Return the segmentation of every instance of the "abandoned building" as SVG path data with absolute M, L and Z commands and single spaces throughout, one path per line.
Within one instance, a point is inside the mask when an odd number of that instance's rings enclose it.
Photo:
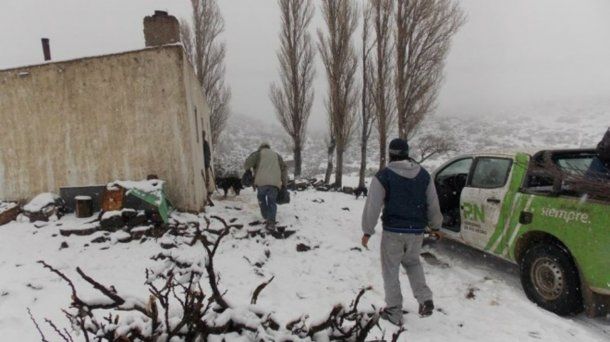
M 147 48 L 135 51 L 0 70 L 0 200 L 22 201 L 27 200 L 42 192 L 57 192 L 63 187 L 102 185 L 115 180 L 139 180 L 153 174 L 166 181 L 166 193 L 176 208 L 194 211 L 202 210 L 207 196 L 204 178 L 206 174 L 203 157 L 203 131 L 210 131 L 209 112 L 200 85 L 181 45 L 176 43 L 179 37 L 178 21 L 161 11 L 144 20 Z

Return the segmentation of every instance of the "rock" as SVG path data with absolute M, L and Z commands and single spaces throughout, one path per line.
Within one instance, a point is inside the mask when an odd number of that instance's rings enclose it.
M 148 223 L 148 220 L 145 213 L 143 212 L 139 212 L 134 216 L 129 217 L 126 221 L 127 226 L 130 227 L 142 226 Z
M 115 231 L 126 226 L 121 211 L 111 211 L 109 212 L 105 212 L 102 216 L 100 222 L 101 229 L 109 231 Z
M 23 207 L 23 212 L 25 216 L 29 218 L 30 222 L 43 221 L 48 221 L 52 216 L 61 217 L 65 209 L 64 201 L 57 195 L 50 193 L 42 193 L 33 198 L 28 204 Z
M 172 249 L 177 247 L 178 246 L 174 243 L 165 242 L 161 242 L 160 245 L 163 249 Z
M 148 226 L 142 226 L 131 229 L 130 232 L 131 236 L 135 239 L 139 239 L 145 236 L 148 232 L 152 230 L 152 227 Z
M 127 221 L 131 218 L 135 217 L 138 215 L 138 211 L 137 211 L 134 209 L 124 209 L 122 210 L 121 211 L 121 215 L 125 221 Z
M 63 241 L 61 244 L 59 249 L 61 250 L 64 249 L 68 248 L 69 246 L 67 242 Z
M 311 248 L 311 247 L 303 243 L 299 243 L 298 245 L 297 243 L 296 250 L 298 252 L 306 252 L 312 249 Z
M 103 243 L 109 241 L 110 239 L 104 236 L 100 236 L 96 238 L 95 237 L 92 241 L 91 239 L 91 243 Z
M 33 223 L 34 227 L 39 229 L 47 226 L 49 223 L 45 221 L 36 221 Z
M 73 228 L 67 228 L 61 229 L 59 230 L 61 235 L 64 236 L 76 235 L 79 236 L 85 236 L 90 235 L 100 230 L 100 227 L 98 223 L 90 223 L 79 227 Z

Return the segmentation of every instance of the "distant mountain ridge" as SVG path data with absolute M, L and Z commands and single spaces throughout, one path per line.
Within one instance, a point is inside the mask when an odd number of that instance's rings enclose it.
M 485 117 L 464 115 L 460 117 L 432 116 L 424 122 L 418 132 L 418 137 L 430 134 L 451 137 L 455 142 L 455 151 L 445 155 L 434 157 L 424 163 L 429 169 L 433 169 L 454 155 L 485 150 L 515 150 L 537 148 L 579 148 L 594 147 L 610 125 L 610 101 L 591 104 L 577 105 L 533 107 L 521 109 L 506 110 L 505 114 Z M 215 149 L 217 173 L 241 174 L 243 160 L 263 142 L 267 142 L 290 162 L 292 158 L 291 140 L 284 132 L 277 122 L 265 123 L 249 116 L 233 115 L 229 121 L 228 126 L 221 138 L 221 144 Z M 310 131 L 303 152 L 304 166 L 303 176 L 307 177 L 321 174 L 325 171 L 327 157 L 324 131 Z M 345 174 L 357 172 L 360 159 L 359 130 L 357 127 L 346 155 Z M 374 174 L 377 167 L 379 149 L 374 131 L 369 144 L 368 160 L 369 174 Z M 418 146 L 411 146 L 415 151 Z

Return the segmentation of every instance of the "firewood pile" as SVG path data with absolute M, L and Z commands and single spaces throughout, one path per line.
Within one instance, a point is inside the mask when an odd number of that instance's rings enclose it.
M 555 191 L 562 193 L 566 193 L 604 201 L 610 201 L 610 182 L 605 177 L 605 175 L 598 175 L 573 167 L 567 167 L 561 168 L 549 160 L 547 160 L 537 165 L 539 169 L 543 169 L 554 181 L 554 185 Z
M 160 266 L 146 270 L 146 282 L 149 293 L 148 298 L 132 298 L 124 295 L 117 289 L 101 280 L 93 279 L 80 268 L 76 268 L 77 274 L 97 291 L 99 298 L 81 296 L 73 281 L 64 273 L 44 261 L 38 261 L 41 265 L 65 281 L 72 291 L 70 308 L 63 312 L 85 341 L 197 341 L 242 339 L 252 341 L 365 341 L 373 328 L 378 325 L 380 310 L 374 307 L 364 310 L 360 308 L 360 300 L 370 288 L 362 289 L 349 306 L 339 304 L 330 309 L 327 317 L 319 321 L 311 322 L 306 314 L 295 319 L 281 320 L 271 312 L 257 305 L 259 296 L 275 278 L 269 278 L 253 289 L 250 303 L 238 305 L 226 297 L 227 291 L 223 289 L 214 260 L 221 242 L 235 229 L 242 229 L 240 225 L 231 224 L 218 217 L 213 217 L 214 222 L 219 222 L 220 229 L 211 228 L 211 221 L 206 218 L 206 227 L 202 228 L 198 225 L 191 225 L 183 233 L 189 246 L 201 246 L 201 254 L 194 258 L 180 257 L 170 253 L 161 253 L 153 257 Z M 58 328 L 54 322 L 45 320 L 62 341 L 73 341 L 72 332 Z M 35 319 L 31 317 L 43 340 L 47 340 Z M 395 342 L 403 331 L 402 328 L 392 336 L 391 340 Z

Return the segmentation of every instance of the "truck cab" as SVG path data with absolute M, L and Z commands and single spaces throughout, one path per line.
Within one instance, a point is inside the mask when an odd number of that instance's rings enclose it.
M 520 265 L 522 285 L 528 297 L 542 307 L 562 315 L 580 312 L 583 308 L 592 316 L 608 314 L 610 305 L 610 181 L 602 179 L 588 180 L 587 171 L 595 156 L 595 150 L 539 150 L 531 153 L 521 152 L 482 153 L 459 156 L 441 166 L 433 175 L 444 219 L 443 228 L 446 237 L 516 264 Z

